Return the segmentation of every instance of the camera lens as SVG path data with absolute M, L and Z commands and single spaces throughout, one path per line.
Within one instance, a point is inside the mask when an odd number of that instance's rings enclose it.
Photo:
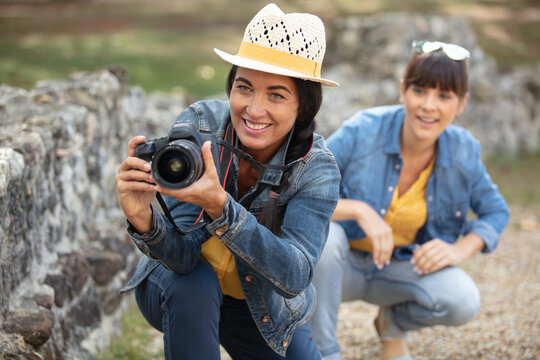
M 158 171 L 163 179 L 168 182 L 173 183 L 183 181 L 186 177 L 189 172 L 190 164 L 189 159 L 182 153 L 174 149 L 164 154 L 162 157 L 161 157 L 157 167 Z
M 152 169 L 153 175 L 157 183 L 166 188 L 177 189 L 185 187 L 198 180 L 204 171 L 204 165 L 201 150 L 191 141 L 180 139 L 182 140 L 176 140 L 161 148 L 156 153 L 152 161 Z

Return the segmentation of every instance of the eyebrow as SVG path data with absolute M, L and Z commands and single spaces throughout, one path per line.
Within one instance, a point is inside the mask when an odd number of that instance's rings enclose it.
M 292 93 L 287 87 L 280 85 L 276 85 L 274 86 L 270 86 L 266 89 L 271 90 L 279 90 L 279 89 L 283 90 L 292 95 Z M 238 77 L 234 80 L 237 81 L 243 82 L 250 86 L 253 86 L 253 84 L 247 79 L 243 77 Z

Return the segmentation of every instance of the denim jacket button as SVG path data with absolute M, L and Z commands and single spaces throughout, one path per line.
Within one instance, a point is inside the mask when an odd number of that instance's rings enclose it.
M 458 209 L 458 212 L 457 210 L 455 214 L 456 216 L 457 217 L 461 217 L 461 213 Z
M 282 343 L 283 348 L 284 347 L 287 347 L 289 343 L 289 341 L 288 340 L 284 340 Z
M 229 226 L 225 225 L 221 227 L 216 230 L 215 233 L 219 236 L 223 235 L 227 229 L 227 227 Z
M 380 213 L 384 215 L 386 212 L 386 210 L 385 209 L 381 209 L 380 212 Z
M 260 320 L 264 323 L 268 322 L 270 321 L 270 317 L 269 316 L 265 316 Z
M 253 276 L 251 275 L 247 275 L 246 277 L 245 275 L 245 280 L 248 282 L 252 282 L 253 280 Z

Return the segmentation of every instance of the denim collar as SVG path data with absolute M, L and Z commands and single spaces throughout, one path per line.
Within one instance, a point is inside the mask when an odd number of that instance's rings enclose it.
M 403 107 L 395 113 L 395 126 L 391 126 L 391 133 L 385 145 L 384 149 L 385 153 L 400 156 L 401 154 L 401 135 L 405 113 Z M 451 153 L 449 150 L 449 142 L 447 129 L 445 129 L 439 137 L 437 141 L 436 162 L 435 166 L 448 167 L 451 163 Z
M 401 155 L 401 148 L 400 144 L 401 140 L 401 134 L 403 123 L 405 113 L 403 108 L 402 108 L 393 115 L 395 117 L 393 121 L 389 123 L 393 125 L 389 130 L 391 131 L 390 135 L 387 139 L 384 149 L 385 153 L 392 155 Z

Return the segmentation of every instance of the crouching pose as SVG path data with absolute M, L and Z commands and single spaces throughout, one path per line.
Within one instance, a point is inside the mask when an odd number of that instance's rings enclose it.
M 125 291 L 133 289 L 141 312 L 152 326 L 164 333 L 165 359 L 220 359 L 220 343 L 234 359 L 321 359 L 312 337 L 308 321 L 314 306 L 313 274 L 328 233 L 329 222 L 339 197 L 339 170 L 322 137 L 314 132 L 316 115 L 322 100 L 322 84 L 333 86 L 338 84 L 321 77 L 320 71 L 325 48 L 324 25 L 317 16 L 302 13 L 284 14 L 275 4 L 268 4 L 248 24 L 237 56 L 215 49 L 218 55 L 233 65 L 227 81 L 228 101 L 212 100 L 195 103 L 180 115 L 169 132 L 170 154 L 158 139 L 149 143 L 142 136 L 133 138 L 128 145 L 128 156 L 120 167 L 116 178 L 120 203 L 129 223 L 128 233 L 144 255 Z M 174 142 L 182 140 L 185 134 L 194 134 L 192 138 L 210 139 L 202 147 L 203 174 L 184 184 L 196 166 L 185 166 L 197 146 L 188 151 Z M 157 193 L 164 196 L 164 215 L 150 205 Z M 146 155 L 139 156 L 140 144 Z M 145 156 L 153 156 L 151 165 Z
M 380 307 L 374 323 L 382 344 L 381 359 L 412 359 L 404 338 L 408 331 L 436 325 L 458 326 L 469 322 L 480 309 L 479 291 L 470 277 L 457 265 L 478 252 L 489 253 L 495 249 L 509 216 L 507 205 L 488 175 L 480 157 L 480 144 L 466 129 L 450 124 L 464 109 L 468 96 L 467 60 L 470 52 L 458 45 L 425 41 L 413 43 L 414 53 L 409 62 L 400 85 L 400 105 L 373 108 L 357 113 L 328 139 L 328 146 L 336 158 L 342 177 L 339 202 L 333 216 L 328 241 L 315 274 L 314 281 L 318 296 L 318 304 L 311 322 L 314 338 L 324 359 L 341 359 L 336 333 L 336 326 L 340 302 L 361 299 Z M 476 214 L 475 220 L 468 217 L 469 209 Z

